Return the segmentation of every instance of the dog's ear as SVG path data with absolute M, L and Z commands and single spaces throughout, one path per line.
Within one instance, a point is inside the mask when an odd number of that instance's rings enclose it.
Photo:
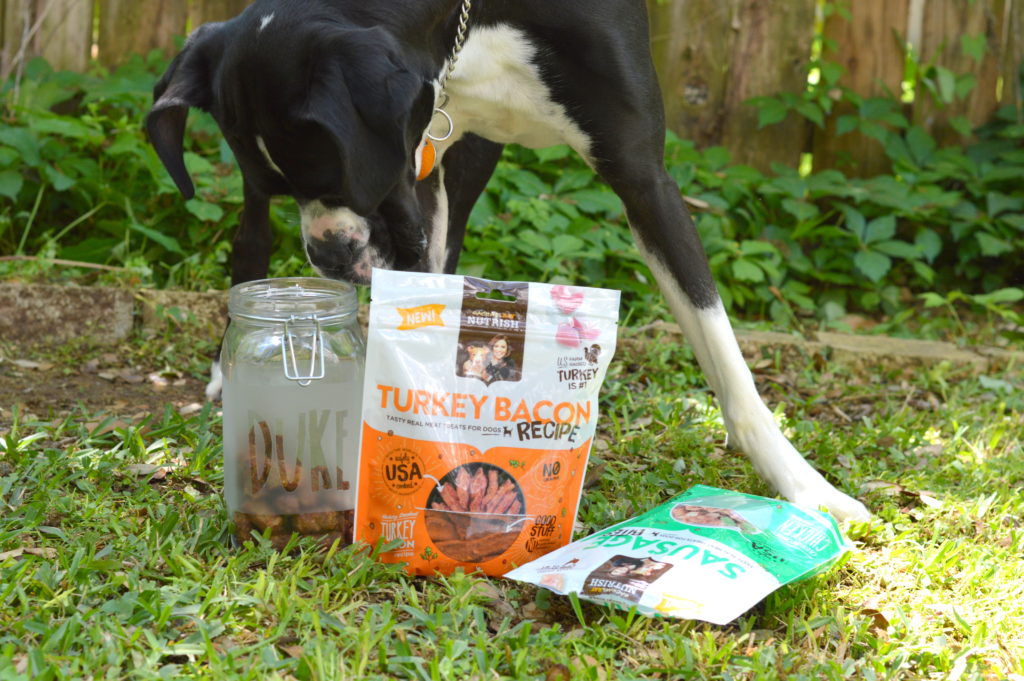
M 147 116 L 146 125 L 148 136 L 162 162 L 183 195 L 190 200 L 196 191 L 183 162 L 183 141 L 188 109 L 194 107 L 209 111 L 213 101 L 212 82 L 224 48 L 225 32 L 224 22 L 203 24 L 191 34 L 182 52 L 176 56 L 154 88 L 154 104 Z
M 376 208 L 411 165 L 412 154 L 432 111 L 433 89 L 423 76 L 415 74 L 405 59 L 397 41 L 383 28 L 337 30 L 324 40 L 320 47 L 322 69 L 314 75 L 302 118 L 308 123 L 321 127 L 333 143 L 341 166 L 341 190 L 353 210 L 364 215 Z

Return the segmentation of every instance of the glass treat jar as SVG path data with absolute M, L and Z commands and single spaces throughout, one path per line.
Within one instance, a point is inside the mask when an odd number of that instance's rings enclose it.
M 337 539 L 351 544 L 365 352 L 365 342 L 357 320 L 358 300 L 353 285 L 325 279 L 297 277 L 253 281 L 233 286 L 229 298 L 230 322 L 222 345 L 221 362 L 223 377 L 224 480 L 226 504 L 240 542 L 251 538 L 252 530 L 269 536 L 274 545 L 282 548 L 294 533 L 316 536 L 327 546 Z

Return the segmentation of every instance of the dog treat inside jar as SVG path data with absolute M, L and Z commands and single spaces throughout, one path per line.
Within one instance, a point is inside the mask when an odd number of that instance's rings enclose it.
M 240 541 L 250 540 L 252 531 L 269 535 L 275 546 L 284 547 L 293 533 L 316 536 L 327 547 L 340 538 L 342 545 L 351 543 L 365 351 L 365 342 L 357 321 L 358 302 L 355 289 L 351 284 L 318 278 L 280 278 L 243 283 L 231 288 L 229 300 L 230 323 L 222 345 L 223 395 L 224 473 L 226 505 Z

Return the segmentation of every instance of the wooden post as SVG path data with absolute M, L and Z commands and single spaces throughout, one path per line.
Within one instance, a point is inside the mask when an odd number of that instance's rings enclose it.
M 814 30 L 815 0 L 744 0 L 739 8 L 734 23 L 735 41 L 730 60 L 730 78 L 723 112 L 725 116 L 722 144 L 730 150 L 734 162 L 747 164 L 767 172 L 774 161 L 793 168 L 799 167 L 801 154 L 809 149 L 809 122 L 794 112 L 778 124 L 758 130 L 758 109 L 745 103 L 749 98 L 776 94 L 780 92 L 801 93 L 806 87 Z
M 925 2 L 919 44 L 915 45 L 921 64 L 934 64 L 958 75 L 973 73 L 976 79 L 976 87 L 964 97 L 945 102 L 931 93 L 920 80 L 915 93 L 914 121 L 926 128 L 941 146 L 966 142 L 949 124 L 950 119 L 959 116 L 966 117 L 974 128 L 990 120 L 1000 105 L 999 81 L 1008 53 L 1012 53 L 1011 39 L 1021 39 L 1008 29 L 1007 22 L 1012 19 L 1013 0 L 944 0 L 940 2 Z M 979 60 L 963 51 L 961 38 L 984 37 L 984 52 Z
M 84 72 L 91 56 L 93 15 L 93 0 L 39 0 L 39 11 L 47 13 L 43 19 L 36 39 L 37 53 L 48 61 L 56 69 L 63 69 Z M 49 8 L 50 3 L 55 7 Z
M 734 161 L 767 170 L 773 161 L 796 167 L 805 148 L 807 122 L 794 115 L 782 123 L 764 130 L 757 130 L 758 110 L 743 103 L 749 98 L 783 91 L 800 92 L 805 85 L 813 31 L 815 0 L 647 0 L 651 24 L 652 54 L 661 85 L 669 128 L 702 148 L 722 144 L 730 150 Z
M 17 67 L 16 60 L 27 37 L 24 54 L 26 60 L 39 56 L 45 58 L 55 69 L 84 71 L 88 64 L 92 41 L 92 16 L 93 0 L 4 0 L 0 15 L 2 23 L 2 46 L 0 50 L 0 75 L 9 75 Z
M 187 13 L 186 0 L 100 0 L 100 60 L 104 65 L 115 66 L 122 63 L 134 54 L 145 54 L 154 49 L 162 49 L 169 54 L 175 51 L 174 38 L 185 34 Z
M 191 0 L 189 11 L 189 24 L 192 29 L 204 23 L 218 21 L 223 21 L 235 17 L 251 4 L 252 0 Z
M 652 55 L 662 89 L 668 127 L 680 136 L 691 140 L 699 147 L 712 146 L 720 141 L 722 124 L 721 113 L 728 77 L 728 56 L 731 49 L 731 5 L 729 0 L 717 3 L 711 8 L 690 0 L 663 2 L 648 0 L 650 20 Z M 691 29 L 700 25 L 700 31 Z
M 836 11 L 825 20 L 824 35 L 826 40 L 835 42 L 836 52 L 827 51 L 823 58 L 837 62 L 846 70 L 839 83 L 864 97 L 879 96 L 889 93 L 899 97 L 904 71 L 904 50 L 902 44 L 907 35 L 908 0 L 852 0 L 846 5 L 852 18 L 848 20 Z M 839 102 L 826 121 L 826 130 L 814 130 L 814 171 L 835 167 L 850 175 L 865 177 L 887 172 L 892 167 L 880 143 L 855 131 L 836 137 L 836 121 L 844 114 L 856 113 L 851 105 Z
M 13 70 L 13 62 L 21 45 L 22 27 L 22 6 L 30 0 L 0 0 L 0 77 L 7 77 Z
M 1006 0 L 1000 44 L 1004 46 L 1000 59 L 1001 94 L 1000 107 L 1009 105 L 1015 108 L 1018 122 L 1024 123 L 1024 93 L 1021 89 L 1021 70 L 1024 66 L 1024 0 Z

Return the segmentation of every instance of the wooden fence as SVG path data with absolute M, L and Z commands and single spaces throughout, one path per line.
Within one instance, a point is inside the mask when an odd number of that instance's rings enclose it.
M 827 0 L 646 0 L 651 14 L 652 50 L 662 83 L 670 128 L 702 147 L 720 144 L 732 151 L 733 159 L 766 170 L 773 160 L 794 167 L 803 153 L 813 152 L 815 169 L 837 167 L 851 174 L 871 175 L 888 167 L 880 144 L 857 133 L 835 135 L 836 119 L 849 109 L 839 104 L 822 129 L 795 115 L 768 129 L 758 130 L 756 108 L 743 103 L 749 98 L 783 91 L 798 92 L 804 87 L 816 23 L 821 20 Z M 944 143 L 963 141 L 948 121 L 962 115 L 976 126 L 985 122 L 1003 104 L 1021 105 L 1020 76 L 1024 39 L 1024 0 L 838 0 L 844 11 L 828 13 L 823 25 L 827 58 L 845 68 L 840 84 L 864 96 L 902 92 L 907 45 L 912 46 L 922 64 L 941 67 L 957 74 L 973 72 L 977 83 L 968 95 L 940 107 L 920 91 L 903 113 Z M 9 75 L 24 56 L 42 55 L 59 68 L 83 70 L 92 58 L 114 66 L 134 53 L 173 48 L 174 40 L 202 22 L 229 18 L 249 4 L 249 0 L 0 0 L 0 75 Z
M 816 21 L 827 4 L 824 0 L 648 0 L 652 26 L 652 49 L 663 86 L 669 127 L 703 147 L 720 143 L 732 152 L 733 159 L 765 170 L 773 160 L 795 167 L 802 153 L 813 152 L 814 169 L 837 168 L 863 177 L 887 170 L 888 166 L 881 144 L 856 132 L 836 136 L 837 117 L 850 112 L 849 105 L 838 104 L 821 129 L 792 114 L 781 124 L 758 131 L 756 108 L 742 103 L 751 97 L 769 95 L 782 91 L 799 92 L 804 85 Z M 984 124 L 1001 105 L 1013 104 L 1021 114 L 1021 70 L 1024 53 L 1024 0 L 847 0 L 836 3 L 845 9 L 824 17 L 825 57 L 845 69 L 839 84 L 867 98 L 889 92 L 899 95 L 904 82 L 907 46 L 912 46 L 920 63 L 946 69 L 955 74 L 974 72 L 977 83 L 968 95 L 938 108 L 919 82 L 913 101 L 901 112 L 945 144 L 964 141 L 949 123 L 953 117 L 965 116 L 974 127 Z
M 193 27 L 205 22 L 224 20 L 237 14 L 249 4 L 250 0 L 0 0 L 0 73 L 8 74 L 17 63 L 22 50 L 29 56 L 41 55 L 58 68 L 81 71 L 86 69 L 91 59 L 95 58 L 105 65 L 117 65 L 134 53 L 144 53 L 154 49 L 173 50 L 175 38 L 185 35 Z

